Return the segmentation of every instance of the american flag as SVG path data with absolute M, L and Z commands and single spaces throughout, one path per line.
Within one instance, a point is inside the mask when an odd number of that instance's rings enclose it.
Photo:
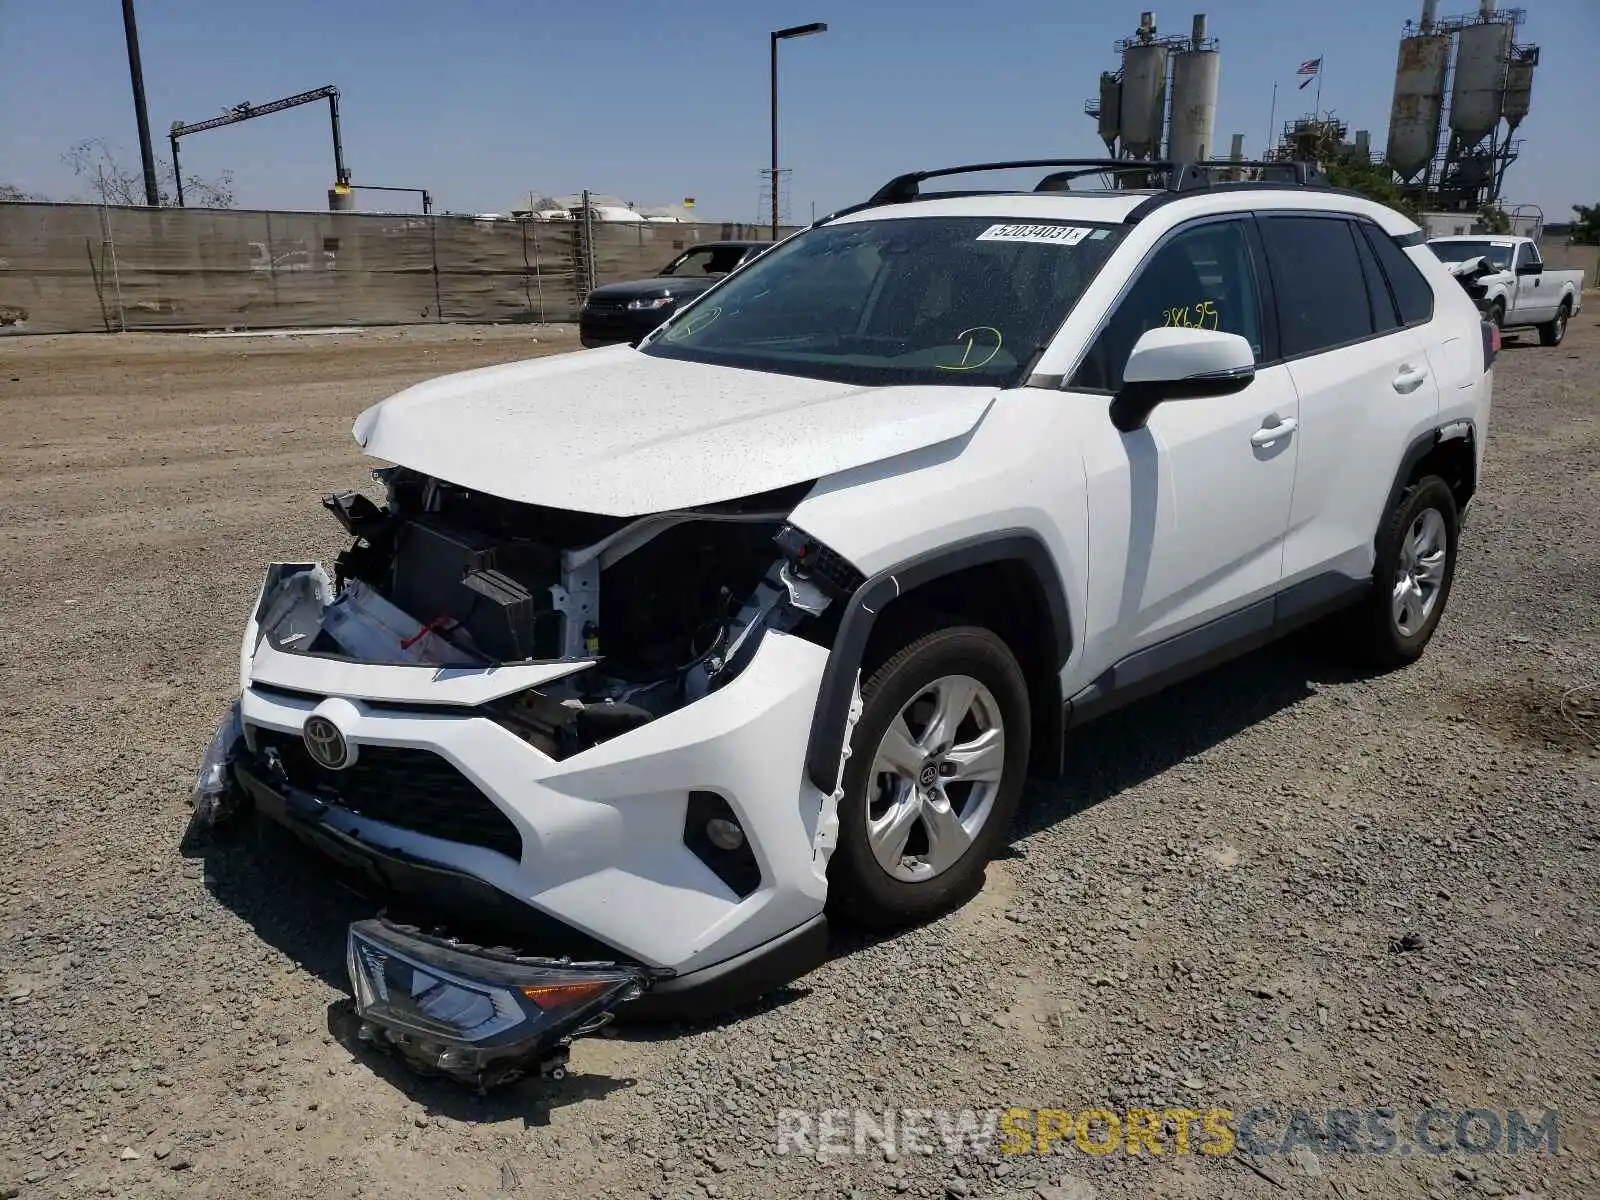
M 1297 71 L 1297 75 L 1316 77 L 1319 73 L 1323 58 L 1319 58 L 1303 61 Z M 1302 91 L 1313 79 L 1307 78 L 1299 87 Z

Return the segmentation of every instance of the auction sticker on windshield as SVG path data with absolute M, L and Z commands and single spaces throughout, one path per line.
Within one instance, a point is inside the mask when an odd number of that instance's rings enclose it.
M 985 230 L 976 240 L 985 241 L 1018 242 L 1034 244 L 1054 244 L 1075 246 L 1091 234 L 1091 228 L 1054 225 L 1025 224 L 995 224 Z

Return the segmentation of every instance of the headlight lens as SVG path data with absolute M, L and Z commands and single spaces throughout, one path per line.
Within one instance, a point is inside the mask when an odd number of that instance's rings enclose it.
M 348 933 L 347 967 L 364 1036 L 383 1040 L 420 1065 L 475 1083 L 518 1072 L 567 1038 L 603 1024 L 614 1007 L 640 994 L 648 979 L 645 968 L 603 964 L 575 966 L 559 962 L 466 952 L 375 919 L 354 923 Z
M 204 815 L 211 816 L 211 810 L 231 788 L 230 768 L 244 736 L 240 705 L 236 699 L 232 704 L 217 728 L 203 759 L 191 796 L 191 805 Z
M 660 297 L 637 299 L 628 302 L 627 307 L 630 311 L 652 311 L 662 309 L 673 304 L 675 298 L 669 295 Z

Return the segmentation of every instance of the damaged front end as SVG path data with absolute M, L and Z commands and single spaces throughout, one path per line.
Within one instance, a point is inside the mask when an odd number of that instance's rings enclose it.
M 789 955 L 815 952 L 839 795 L 822 795 L 803 778 L 804 734 L 844 599 L 861 585 L 860 572 L 788 522 L 810 484 L 689 509 L 622 518 L 513 502 L 394 466 L 373 473 L 387 491 L 382 504 L 350 492 L 323 499 L 353 541 L 327 569 L 313 562 L 271 565 L 239 654 L 241 696 L 218 728 L 194 788 L 195 825 L 216 824 L 252 808 L 318 851 L 386 915 L 349 926 L 347 960 L 362 1036 L 419 1069 L 485 1088 L 531 1073 L 560 1077 L 571 1040 L 594 1032 L 640 995 L 681 995 L 737 963 L 741 973 L 777 944 Z M 600 746 L 661 721 L 638 741 Z
M 610 1023 L 618 1006 L 641 995 L 656 974 L 637 966 L 525 957 L 508 950 L 487 949 L 437 937 L 379 918 L 353 923 L 348 933 L 347 962 L 362 1039 L 398 1054 L 419 1073 L 444 1075 L 482 1090 L 530 1075 L 559 1080 L 565 1075 L 569 1043 Z
M 859 586 L 860 574 L 784 522 L 809 483 L 733 502 L 627 519 L 510 502 L 396 467 L 373 472 L 388 492 L 383 507 L 355 492 L 326 497 L 324 503 L 356 541 L 336 559 L 332 577 L 312 563 L 274 566 L 258 608 L 254 643 L 244 646 L 243 685 L 262 642 L 276 651 L 358 663 L 474 669 L 543 666 L 541 687 L 515 690 L 494 706 L 495 719 L 558 760 L 696 701 L 738 674 L 767 630 L 830 638 L 833 602 Z

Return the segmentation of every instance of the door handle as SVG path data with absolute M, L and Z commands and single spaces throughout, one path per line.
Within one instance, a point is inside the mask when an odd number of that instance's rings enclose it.
M 1260 428 L 1250 436 L 1250 441 L 1253 446 L 1260 447 L 1268 446 L 1293 432 L 1298 426 L 1297 418 L 1282 418 L 1277 424 Z
M 1392 382 L 1393 389 L 1402 394 L 1408 394 L 1420 387 L 1426 378 L 1426 372 L 1406 365 L 1402 367 Z

